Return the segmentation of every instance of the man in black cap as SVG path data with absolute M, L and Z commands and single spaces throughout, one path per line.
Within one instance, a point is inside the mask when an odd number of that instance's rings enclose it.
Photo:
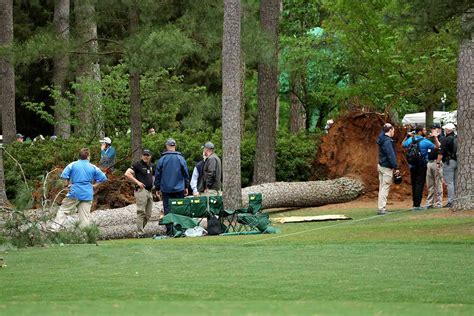
M 185 160 L 181 153 L 176 151 L 176 141 L 170 137 L 165 143 L 166 149 L 157 163 L 155 174 L 154 186 L 157 190 L 157 195 L 158 197 L 161 191 L 161 196 L 163 203 L 164 215 L 168 214 L 169 210 L 169 198 L 183 198 L 188 194 L 187 189 L 189 185 L 189 174 L 187 165 Z M 173 233 L 172 224 L 166 224 L 166 232 L 169 237 Z
M 16 141 L 19 142 L 23 143 L 24 141 L 24 137 L 21 133 L 17 133 L 16 136 Z
M 151 162 L 152 154 L 149 149 L 143 149 L 141 160 L 132 165 L 125 173 L 125 176 L 135 184 L 134 196 L 136 200 L 137 214 L 137 219 L 138 237 L 144 237 L 145 233 L 144 228 L 151 217 L 153 202 L 153 197 L 151 192 L 154 180 L 154 168 Z
M 439 140 L 441 133 L 441 125 L 438 123 L 434 123 L 431 127 L 431 132 L 428 139 L 435 144 L 435 149 L 428 149 L 428 158 L 426 180 L 427 187 L 428 193 L 425 206 L 427 209 L 436 207 L 437 208 L 442 207 L 443 190 L 442 179 L 442 164 L 441 157 L 439 157 L 440 140 Z
M 198 185 L 198 190 L 201 194 L 206 195 L 220 195 L 222 188 L 222 166 L 220 158 L 216 155 L 214 151 L 215 147 L 212 142 L 206 142 L 203 147 L 203 156 L 205 160 L 203 168 L 203 174 Z

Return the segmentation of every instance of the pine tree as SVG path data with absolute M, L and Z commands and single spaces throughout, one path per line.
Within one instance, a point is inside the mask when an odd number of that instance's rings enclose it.
M 94 89 L 84 88 L 94 81 L 101 82 L 100 67 L 98 60 L 98 53 L 97 26 L 95 6 L 93 0 L 76 0 L 74 9 L 75 13 L 75 24 L 78 35 L 81 42 L 81 50 L 77 59 L 78 65 L 76 71 L 76 81 L 83 86 L 76 90 L 77 101 L 78 110 L 77 108 L 78 117 L 80 122 L 77 128 L 77 133 L 85 135 L 95 135 L 100 133 L 101 129 L 100 117 L 94 114 L 100 112 L 100 93 Z
M 58 37 L 59 38 L 66 42 L 69 40 L 70 29 L 69 15 L 70 17 L 70 0 L 56 0 L 54 10 L 54 27 Z M 69 56 L 66 52 L 61 52 L 53 58 L 54 69 L 53 78 L 53 85 L 62 95 L 67 89 L 68 84 L 67 79 L 69 65 Z M 59 100 L 55 100 L 54 119 L 55 117 L 55 135 L 65 139 L 69 138 L 71 132 L 70 115 L 70 110 L 69 106 L 61 104 Z
M 254 172 L 253 179 L 254 184 L 273 182 L 276 180 L 276 142 L 277 120 L 278 90 L 278 27 L 280 11 L 280 0 L 262 0 L 260 7 L 260 19 L 262 28 L 268 35 L 271 40 L 273 53 L 271 59 L 267 62 L 261 62 L 258 66 L 258 86 L 257 90 L 258 100 L 257 139 L 257 148 L 255 158 Z
M 141 160 L 141 139 L 142 135 L 141 124 L 142 121 L 141 116 L 141 105 L 140 82 L 140 73 L 135 67 L 131 66 L 129 77 L 130 96 L 131 112 L 130 110 L 131 132 L 131 139 L 132 161 L 135 162 Z M 137 30 L 139 26 L 139 10 L 136 3 L 132 3 L 129 7 L 129 28 L 130 34 L 134 34 Z
M 0 99 L 2 118 L 2 124 L 3 144 L 9 144 L 15 140 L 16 130 L 15 103 L 15 75 L 13 62 L 6 56 L 0 56 Z M 12 45 L 14 36 L 13 29 L 13 0 L 0 0 L 0 46 L 7 47 Z
M 223 142 L 223 186 L 225 207 L 231 209 L 236 209 L 241 207 L 241 176 L 240 153 L 240 128 L 241 88 L 242 90 L 241 79 L 241 9 L 240 0 L 224 0 L 224 20 L 223 35 L 222 58 L 222 120 Z

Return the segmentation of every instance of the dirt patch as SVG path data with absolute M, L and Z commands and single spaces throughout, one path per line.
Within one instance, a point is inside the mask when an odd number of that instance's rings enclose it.
M 132 183 L 125 178 L 125 176 L 118 177 L 113 175 L 108 175 L 108 181 L 103 183 L 98 184 L 94 191 L 94 199 L 92 207 L 92 210 L 120 208 L 135 203 L 135 199 L 133 193 L 134 189 Z
M 314 164 L 314 169 L 324 174 L 313 174 L 313 178 L 318 178 L 322 176 L 326 176 L 330 179 L 345 176 L 353 177 L 362 180 L 365 185 L 365 190 L 364 195 L 368 198 L 373 198 L 377 196 L 379 183 L 378 178 L 377 166 L 378 162 L 378 147 L 376 140 L 384 123 L 389 122 L 393 124 L 396 130 L 394 139 L 395 149 L 403 180 L 402 185 L 391 185 L 389 198 L 394 199 L 403 200 L 411 194 L 411 190 L 409 169 L 404 156 L 404 151 L 401 145 L 405 132 L 401 127 L 396 125 L 387 117 L 380 113 L 368 112 L 351 112 L 338 119 L 330 129 L 328 134 L 323 137 Z
M 125 176 L 118 176 L 111 174 L 107 174 L 108 181 L 103 183 L 98 184 L 94 190 L 94 198 L 92 206 L 92 211 L 102 209 L 109 209 L 120 208 L 135 203 L 135 200 L 133 192 L 134 189 L 132 183 L 125 178 Z M 63 170 L 62 168 L 55 168 L 57 169 L 50 173 L 47 180 L 46 189 L 47 193 L 46 198 L 50 201 L 56 200 L 54 201 L 59 205 L 66 195 L 68 191 L 64 190 L 65 186 L 65 182 L 59 178 Z M 38 182 L 33 193 L 34 204 L 33 208 L 41 208 L 44 199 L 43 192 L 43 182 Z

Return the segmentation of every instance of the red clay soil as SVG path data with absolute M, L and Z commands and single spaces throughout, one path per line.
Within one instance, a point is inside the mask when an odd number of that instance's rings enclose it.
M 378 178 L 377 166 L 378 160 L 378 147 L 376 140 L 381 131 L 383 124 L 390 121 L 395 127 L 394 143 L 397 155 L 397 159 L 402 173 L 403 181 L 401 185 L 397 185 L 393 184 L 390 189 L 390 198 L 395 198 L 403 201 L 407 196 L 411 196 L 411 190 L 409 169 L 407 164 L 401 144 L 405 134 L 402 128 L 391 122 L 389 118 L 380 113 L 368 112 L 352 112 L 336 120 L 329 130 L 328 134 L 323 137 L 314 164 L 314 170 L 323 174 L 313 174 L 314 179 L 323 177 L 334 178 L 345 176 L 357 178 L 363 181 L 365 185 L 365 190 L 364 195 L 369 198 L 373 198 L 377 196 L 379 183 Z
M 135 199 L 133 193 L 133 184 L 123 176 L 118 177 L 112 174 L 107 174 L 108 181 L 103 183 L 98 184 L 94 190 L 94 198 L 92 207 L 92 211 L 102 209 L 110 209 L 123 207 L 135 203 Z M 67 193 L 66 191 L 59 195 L 58 194 L 64 187 L 64 182 L 58 181 L 60 175 L 63 170 L 61 168 L 57 168 L 54 172 L 49 175 L 47 188 L 48 192 L 47 197 L 49 201 L 53 201 L 56 197 L 56 203 L 60 204 L 60 203 Z M 34 203 L 34 208 L 41 208 L 41 201 L 43 200 L 42 191 L 43 183 L 38 183 L 36 189 L 33 193 Z

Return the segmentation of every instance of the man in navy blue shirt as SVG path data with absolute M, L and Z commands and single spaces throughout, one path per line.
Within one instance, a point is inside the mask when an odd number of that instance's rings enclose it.
M 428 156 L 428 150 L 431 149 L 431 150 L 435 149 L 435 145 L 432 142 L 425 138 L 426 134 L 426 129 L 418 125 L 415 130 L 415 136 L 408 135 L 403 142 L 403 148 L 409 148 L 413 141 L 416 141 L 420 152 L 423 158 L 421 162 L 416 165 L 409 165 L 410 169 L 412 190 L 413 206 L 413 210 L 417 211 L 425 209 L 420 206 L 423 194 L 426 179 Z
M 92 205 L 93 195 L 93 184 L 107 181 L 107 178 L 103 172 L 97 167 L 90 163 L 90 153 L 88 148 L 82 148 L 79 153 L 79 160 L 71 163 L 64 169 L 61 175 L 61 178 L 67 180 L 70 189 L 68 194 L 63 200 L 51 227 L 51 230 L 56 231 L 64 227 L 64 223 L 67 221 L 67 216 L 77 211 L 79 216 L 80 226 L 83 227 L 90 225 L 90 210 Z
M 176 141 L 170 137 L 166 142 L 166 150 L 158 161 L 156 167 L 154 185 L 157 190 L 157 197 L 161 193 L 161 197 L 163 202 L 164 214 L 168 214 L 169 210 L 169 198 L 183 198 L 188 194 L 189 176 L 188 168 L 185 160 L 181 153 L 176 151 Z M 166 224 L 166 232 L 169 237 L 172 233 L 172 224 Z
M 379 182 L 378 205 L 378 215 L 382 215 L 387 214 L 386 207 L 390 186 L 393 181 L 393 176 L 399 173 L 395 150 L 393 144 L 393 139 L 395 131 L 394 127 L 390 123 L 386 123 L 376 142 L 379 146 L 379 159 L 378 168 Z

